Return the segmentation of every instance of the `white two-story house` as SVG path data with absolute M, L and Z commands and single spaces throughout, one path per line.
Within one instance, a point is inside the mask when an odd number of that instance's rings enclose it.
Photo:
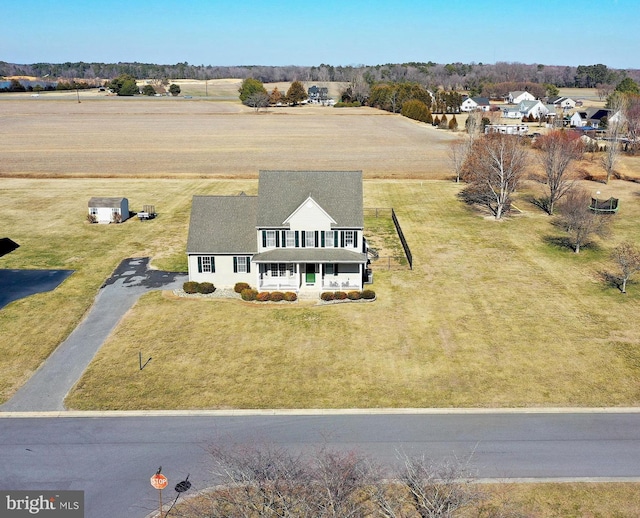
M 260 291 L 314 291 L 361 290 L 367 278 L 367 245 L 364 233 L 362 171 L 260 171 L 257 196 L 194 196 L 193 200 L 187 247 L 189 279 L 198 282 L 208 281 L 220 288 L 231 288 L 238 282 L 246 282 Z

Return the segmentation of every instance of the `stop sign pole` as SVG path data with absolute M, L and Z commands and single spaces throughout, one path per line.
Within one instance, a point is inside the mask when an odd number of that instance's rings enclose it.
M 159 517 L 162 518 L 162 506 L 163 508 L 162 499 L 162 490 L 167 486 L 168 482 L 167 478 L 161 473 L 161 465 L 157 472 L 151 477 L 150 482 L 152 486 L 159 491 Z

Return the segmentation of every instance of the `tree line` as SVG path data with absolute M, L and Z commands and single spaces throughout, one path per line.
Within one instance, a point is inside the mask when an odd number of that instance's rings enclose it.
M 640 69 L 626 70 L 612 69 L 603 64 L 571 66 L 563 66 L 509 62 L 497 62 L 493 64 L 475 63 L 466 64 L 460 63 L 438 64 L 430 61 L 393 64 L 336 66 L 328 64 L 321 64 L 317 66 L 226 66 L 196 65 L 185 62 L 176 64 L 69 62 L 54 64 L 50 63 L 16 64 L 0 61 L 0 76 L 14 76 L 18 75 L 88 80 L 99 79 L 112 79 L 125 74 L 141 79 L 211 79 L 228 78 L 245 79 L 251 76 L 265 83 L 289 81 L 318 82 L 349 82 L 360 76 L 369 86 L 379 82 L 415 82 L 431 89 L 438 87 L 448 90 L 465 90 L 479 94 L 489 85 L 510 82 L 527 82 L 541 85 L 550 84 L 560 87 L 595 87 L 599 85 L 616 84 L 627 76 L 640 82 Z

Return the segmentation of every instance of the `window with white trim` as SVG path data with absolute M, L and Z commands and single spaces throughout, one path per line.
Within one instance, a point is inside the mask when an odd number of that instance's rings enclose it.
M 215 273 L 215 260 L 213 256 L 199 256 L 198 259 L 198 269 L 199 273 Z
M 266 247 L 276 247 L 276 231 L 274 230 L 267 230 L 265 234 L 266 243 Z
M 270 272 L 271 277 L 285 277 L 291 275 L 289 267 L 292 266 L 285 263 L 270 263 Z
M 286 231 L 286 247 L 289 248 L 294 248 L 295 246 L 295 231 L 291 231 L 290 230 Z
M 334 232 L 335 231 L 332 230 L 328 231 L 324 231 L 324 239 L 325 247 L 334 247 Z
M 347 247 L 354 247 L 354 231 L 348 230 L 344 232 L 344 246 Z
M 244 256 L 240 256 L 236 257 L 236 272 L 239 273 L 247 273 L 247 267 L 248 257 Z
M 315 232 L 313 231 L 306 231 L 305 236 L 305 245 L 307 248 L 311 248 L 315 247 Z

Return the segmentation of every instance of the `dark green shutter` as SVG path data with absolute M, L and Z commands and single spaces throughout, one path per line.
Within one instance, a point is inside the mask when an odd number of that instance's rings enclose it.
M 275 231 L 275 235 L 276 247 L 280 247 L 280 233 L 277 231 Z
M 250 265 L 251 257 L 247 256 L 249 257 L 246 257 L 246 269 L 247 273 L 250 273 Z
M 198 273 L 202 273 L 202 259 L 199 255 L 197 258 L 198 268 Z
M 314 234 L 314 246 L 317 248 L 319 245 L 319 235 L 318 237 L 319 232 L 317 231 L 315 231 Z
M 334 264 L 334 275 L 338 275 L 338 264 L 336 264 L 338 263 Z
M 266 232 L 264 229 L 262 232 L 262 246 L 266 248 Z
M 325 248 L 325 231 L 322 231 L 321 236 L 321 247 Z
M 340 247 L 343 248 L 344 248 L 345 244 L 344 239 L 344 231 L 340 231 Z
M 211 256 L 213 257 L 210 257 L 211 263 L 211 273 L 215 273 L 215 257 Z
M 334 231 L 334 247 L 337 248 L 338 246 L 338 231 Z
M 358 238 L 357 240 L 358 235 L 357 231 L 353 231 L 354 245 L 353 243 L 354 248 L 357 248 L 357 244 Z
M 237 261 L 237 257 L 234 256 L 233 259 L 233 272 L 236 273 L 238 272 Z
M 295 247 L 298 248 L 299 246 L 299 231 L 295 231 Z
M 286 231 L 284 230 L 282 231 L 281 232 L 281 237 L 282 247 L 285 248 L 286 246 Z
M 306 231 L 301 231 L 301 241 L 302 241 L 301 245 L 302 247 L 306 247 Z

